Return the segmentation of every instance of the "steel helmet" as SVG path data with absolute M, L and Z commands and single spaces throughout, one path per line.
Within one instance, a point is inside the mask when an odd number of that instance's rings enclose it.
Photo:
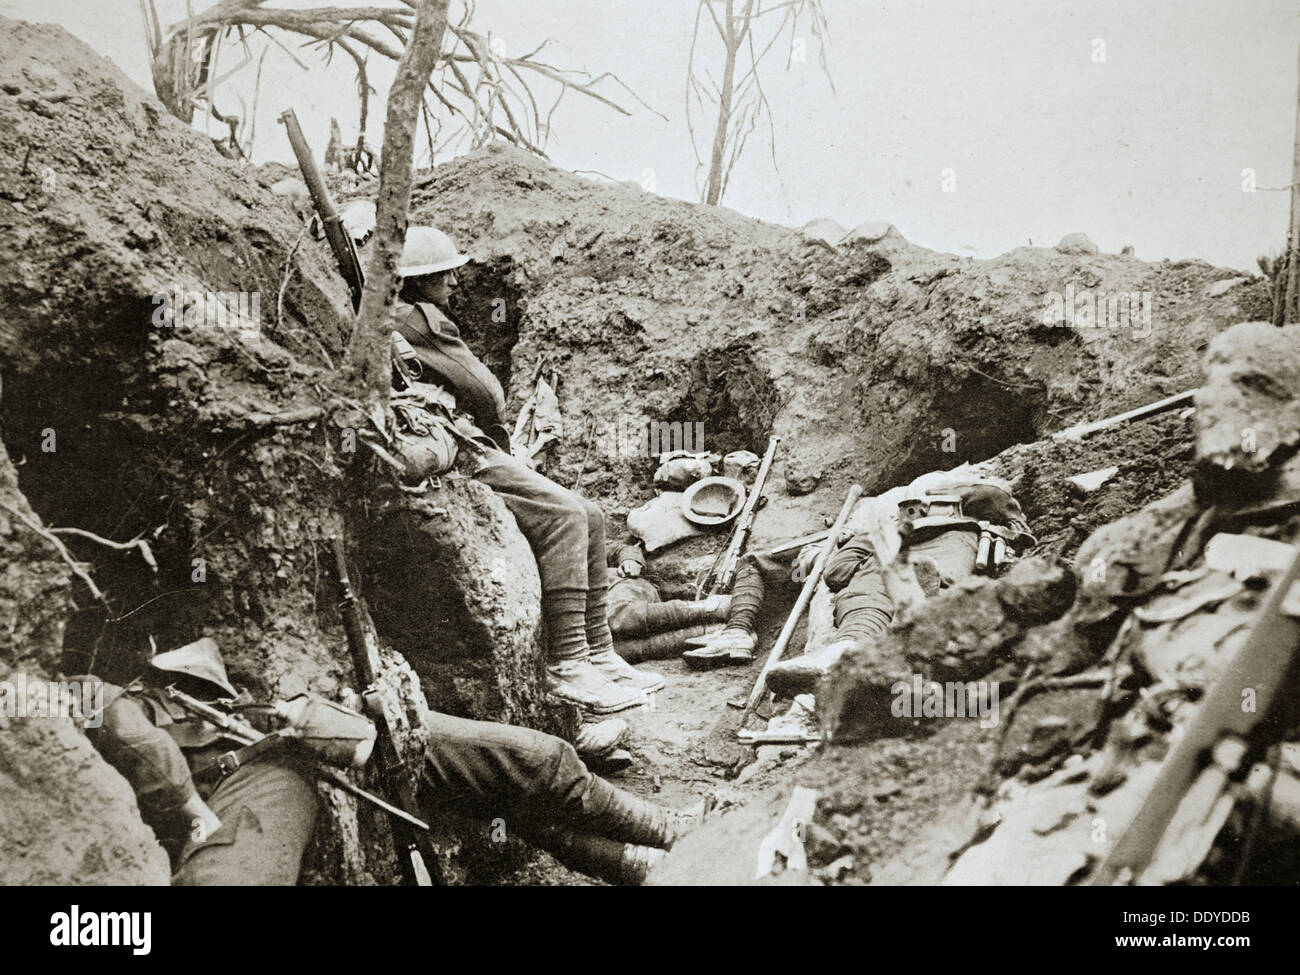
M 744 505 L 746 494 L 744 484 L 738 480 L 726 477 L 714 476 L 704 478 L 691 485 L 684 494 L 681 501 L 683 516 L 692 523 L 703 526 L 713 526 L 725 524 L 735 518 Z
M 237 697 L 238 693 L 230 683 L 217 643 L 208 636 L 194 642 L 153 657 L 149 664 L 156 670 L 184 675 L 201 680 L 221 690 L 226 697 Z
M 403 250 L 399 263 L 399 277 L 406 278 L 448 271 L 462 266 L 469 261 L 469 256 L 460 253 L 450 237 L 433 227 L 413 225 L 408 227 Z
M 346 204 L 340 212 L 341 221 L 353 239 L 359 244 L 364 242 L 374 230 L 376 225 L 376 208 L 374 203 L 366 199 L 357 199 Z

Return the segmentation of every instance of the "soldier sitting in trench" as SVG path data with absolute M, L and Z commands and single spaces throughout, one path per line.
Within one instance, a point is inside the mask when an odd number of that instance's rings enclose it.
M 977 481 L 946 488 L 941 496 L 910 491 L 898 515 L 905 529 L 908 558 L 927 597 L 976 574 L 984 539 L 991 549 L 987 556 L 997 564 L 978 566 L 979 571 L 994 571 L 1011 554 L 1035 544 L 1019 504 L 1003 485 Z M 822 580 L 832 594 L 834 637 L 824 648 L 778 663 L 766 676 L 769 689 L 786 697 L 811 692 L 845 651 L 869 646 L 888 630 L 896 611 L 869 533 L 849 533 L 840 539 L 827 563 Z M 737 575 L 727 624 L 721 632 L 695 641 L 702 646 L 683 655 L 689 665 L 703 667 L 752 660 L 756 641 L 756 622 L 769 586 L 793 598 L 816 556 L 818 546 L 804 546 L 791 563 L 766 556 L 746 554 Z
M 153 658 L 145 675 L 124 688 L 106 684 L 102 724 L 85 730 L 94 747 L 133 785 L 143 814 L 173 859 L 175 885 L 295 885 L 317 813 L 316 760 L 292 743 L 258 751 L 256 745 L 233 762 L 227 756 L 244 746 L 211 721 L 172 699 L 165 689 L 174 686 L 194 698 L 226 709 L 232 701 L 249 702 L 230 682 L 216 642 L 207 637 Z M 429 713 L 424 724 L 424 758 L 419 773 L 421 802 L 430 807 L 452 807 L 491 818 L 504 817 L 515 833 L 546 849 L 571 868 L 616 883 L 640 883 L 688 820 L 611 785 L 588 770 L 570 744 L 556 737 L 525 728 Z
M 474 477 L 497 493 L 514 516 L 537 561 L 542 591 L 542 611 L 549 638 L 547 671 L 552 693 L 594 714 L 610 714 L 645 703 L 648 695 L 664 687 L 663 676 L 635 669 L 616 653 L 607 615 L 606 544 L 604 517 L 599 506 L 541 475 L 514 456 L 506 427 L 504 393 L 496 377 L 468 348 L 445 311 L 458 279 L 455 271 L 468 261 L 447 235 L 429 226 L 410 226 L 398 268 L 402 287 L 392 315 L 393 328 L 409 342 L 419 363 L 422 383 L 440 383 L 455 399 L 455 407 L 466 412 L 473 423 L 466 432 L 477 447 L 473 452 Z

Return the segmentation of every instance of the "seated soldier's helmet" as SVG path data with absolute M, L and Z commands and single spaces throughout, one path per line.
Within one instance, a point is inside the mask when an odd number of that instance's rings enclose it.
M 221 691 L 223 697 L 237 698 L 238 692 L 230 683 L 218 646 L 212 638 L 204 637 L 194 642 L 153 657 L 149 665 L 156 670 L 182 675 L 202 681 Z
M 400 278 L 408 278 L 453 270 L 466 264 L 470 258 L 459 252 L 456 245 L 448 235 L 433 227 L 413 225 L 408 228 L 398 270 Z

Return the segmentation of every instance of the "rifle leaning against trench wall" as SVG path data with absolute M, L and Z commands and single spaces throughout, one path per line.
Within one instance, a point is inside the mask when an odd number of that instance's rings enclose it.
M 313 156 L 293 109 L 287 109 L 278 119 L 284 126 L 324 232 L 336 259 L 341 273 L 350 290 L 354 311 L 359 311 L 364 282 L 364 276 L 355 244 L 348 230 L 344 225 L 327 187 L 322 173 Z
M 415 816 L 419 807 L 413 778 L 397 747 L 387 706 L 378 690 L 377 666 L 347 570 L 345 550 L 341 538 L 331 537 L 331 543 L 341 595 L 339 606 L 361 695 L 380 717 L 376 746 L 382 773 L 399 801 L 401 815 L 393 822 L 394 840 L 407 855 L 400 857 L 404 874 L 412 885 L 432 886 L 428 864 L 437 862 L 436 853 L 428 839 L 428 826 Z M 364 274 L 353 238 L 341 219 L 293 109 L 287 109 L 278 119 L 283 123 L 326 237 L 351 294 L 354 311 L 359 310 L 364 286 Z M 393 350 L 394 366 L 404 385 L 410 387 L 413 377 Z
M 342 219 L 325 182 L 324 176 L 315 160 L 293 109 L 287 109 L 278 119 L 284 125 L 317 214 L 341 274 L 348 286 L 354 311 L 359 311 L 364 284 L 364 274 L 354 239 Z M 418 360 L 404 359 L 398 348 L 392 350 L 392 360 L 397 384 L 402 388 L 410 388 L 413 382 L 419 379 Z
M 340 592 L 339 608 L 362 697 L 366 700 L 369 711 L 379 717 L 376 750 L 381 772 L 392 795 L 396 796 L 400 807 L 413 818 L 419 807 L 414 775 L 403 759 L 393 732 L 394 724 L 385 699 L 379 687 L 377 649 L 371 645 L 362 615 L 362 609 L 356 597 L 348 574 L 345 549 L 341 538 L 333 535 L 330 540 Z M 412 885 L 432 886 L 428 863 L 437 863 L 437 854 L 430 841 L 427 830 L 420 832 L 413 830 L 404 818 L 393 822 L 394 840 L 406 856 L 399 856 L 405 874 Z

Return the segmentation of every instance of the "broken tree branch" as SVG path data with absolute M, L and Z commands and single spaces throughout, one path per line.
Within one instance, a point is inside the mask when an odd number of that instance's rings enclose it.
M 0 501 L 0 507 L 4 508 L 20 520 L 31 530 L 53 546 L 70 569 L 87 587 L 94 598 L 112 612 L 104 594 L 98 587 L 80 562 L 75 559 L 62 541 L 45 528 L 29 519 L 20 511 L 6 503 Z
M 106 547 L 121 551 L 138 550 L 146 563 L 157 573 L 158 567 L 157 563 L 147 542 L 139 535 L 125 543 L 112 541 L 89 531 L 73 527 L 48 529 L 53 534 L 68 534 L 88 539 Z
M 401 0 L 403 7 L 359 6 L 326 6 L 298 9 L 267 6 L 268 0 L 224 0 L 173 25 L 165 34 L 157 29 L 150 10 L 142 6 L 146 40 L 150 47 L 155 91 L 175 116 L 189 122 L 196 108 L 211 104 L 219 79 L 206 69 L 207 55 L 226 32 L 252 29 L 292 55 L 271 32 L 282 31 L 309 39 L 328 65 L 335 47 L 342 47 L 359 65 L 360 131 L 364 134 L 368 95 L 364 55 L 372 51 L 389 60 L 400 61 L 415 20 L 416 0 Z M 435 66 L 455 67 L 456 80 L 430 78 L 427 95 L 463 126 L 462 132 L 474 146 L 499 137 L 544 157 L 554 105 L 544 119 L 530 81 L 539 78 L 557 87 L 556 106 L 570 89 L 626 115 L 632 114 L 621 103 L 597 90 L 605 81 L 616 85 L 647 110 L 655 111 L 615 74 L 564 69 L 537 59 L 547 40 L 520 57 L 507 57 L 482 34 L 469 28 L 475 5 L 468 1 L 460 21 L 446 25 Z M 365 29 L 373 26 L 399 40 L 398 47 Z M 474 69 L 472 81 L 457 65 Z M 433 118 L 434 126 L 442 128 L 442 120 Z
M 411 190 L 415 138 L 423 94 L 440 53 L 447 22 L 449 0 L 422 0 L 415 13 L 415 23 L 389 92 L 381 162 L 374 243 L 358 315 L 348 346 L 349 364 L 365 390 L 370 410 L 386 401 L 385 391 L 390 380 L 388 313 L 397 291 L 397 267 L 405 238 Z

